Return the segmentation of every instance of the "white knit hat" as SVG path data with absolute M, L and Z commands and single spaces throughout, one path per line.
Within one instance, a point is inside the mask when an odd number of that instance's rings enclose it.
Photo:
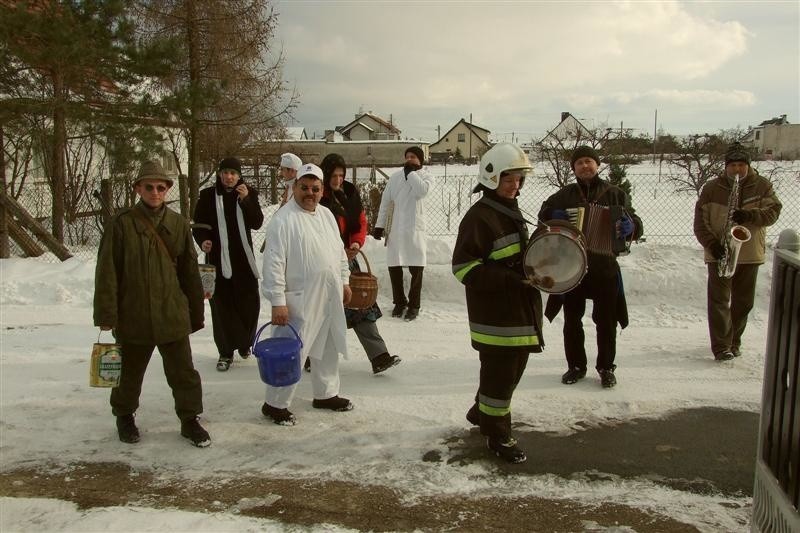
M 302 161 L 299 157 L 292 153 L 285 153 L 281 155 L 280 166 L 298 171 L 302 165 Z

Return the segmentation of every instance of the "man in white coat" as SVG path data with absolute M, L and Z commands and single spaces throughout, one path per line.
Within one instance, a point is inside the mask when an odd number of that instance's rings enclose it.
M 291 324 L 298 332 L 303 343 L 302 358 L 309 357 L 314 360 L 311 369 L 314 408 L 341 411 L 351 410 L 354 406 L 349 400 L 338 396 L 340 384 L 338 367 L 340 354 L 346 357 L 346 324 L 343 304 L 350 302 L 349 272 L 347 256 L 342 246 L 336 221 L 331 211 L 318 205 L 323 193 L 323 172 L 315 164 L 306 164 L 300 170 L 293 186 L 293 199 L 274 214 L 266 230 L 266 249 L 264 254 L 262 292 L 272 305 L 272 322 L 277 325 Z M 266 400 L 262 407 L 262 413 L 279 425 L 295 425 L 295 416 L 288 410 L 296 389 L 296 384 L 283 387 L 266 386 Z
M 404 317 L 408 321 L 417 318 L 420 306 L 423 271 L 426 264 L 426 232 L 423 200 L 429 191 L 433 180 L 427 172 L 422 171 L 424 156 L 423 151 L 418 146 L 410 146 L 405 152 L 405 164 L 402 170 L 395 173 L 390 177 L 382 196 L 379 212 L 372 235 L 378 241 L 386 234 L 387 262 L 392 287 L 394 308 L 392 312 L 392 317 Z M 408 267 L 411 275 L 411 282 L 408 297 L 406 297 L 403 280 L 403 267 Z
M 280 166 L 280 173 L 283 180 L 284 190 L 281 201 L 281 206 L 285 205 L 292 196 L 293 185 L 299 171 L 302 166 L 302 161 L 297 155 L 288 152 L 281 155 Z

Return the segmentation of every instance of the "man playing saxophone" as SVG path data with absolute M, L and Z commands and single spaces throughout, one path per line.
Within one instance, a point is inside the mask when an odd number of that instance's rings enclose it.
M 741 340 L 749 313 L 753 306 L 758 269 L 765 259 L 766 228 L 777 221 L 782 207 L 770 182 L 751 168 L 749 154 L 744 146 L 737 142 L 728 147 L 725 157 L 725 171 L 721 176 L 706 183 L 695 206 L 694 221 L 694 234 L 703 247 L 708 271 L 707 290 L 707 308 L 711 348 L 716 361 L 725 361 L 741 355 Z M 730 237 L 731 230 L 745 237 L 738 239 Z M 737 227 L 742 225 L 751 235 L 746 240 L 746 231 Z

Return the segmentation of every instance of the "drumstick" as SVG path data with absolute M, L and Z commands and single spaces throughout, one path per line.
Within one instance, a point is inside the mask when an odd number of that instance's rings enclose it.
M 549 276 L 539 276 L 535 274 L 531 274 L 532 277 L 530 277 L 524 282 L 527 284 L 533 286 L 537 288 L 549 289 L 553 287 L 555 283 L 554 277 Z

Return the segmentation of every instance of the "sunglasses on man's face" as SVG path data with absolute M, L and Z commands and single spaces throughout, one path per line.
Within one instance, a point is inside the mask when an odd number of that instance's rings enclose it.
M 314 193 L 319 193 L 322 189 L 318 186 L 313 186 L 301 185 L 300 187 L 301 191 L 306 192 L 310 191 Z
M 165 192 L 168 188 L 167 186 L 163 185 L 162 185 L 145 184 L 144 187 L 147 192 L 153 192 L 154 190 L 160 193 L 161 193 Z

